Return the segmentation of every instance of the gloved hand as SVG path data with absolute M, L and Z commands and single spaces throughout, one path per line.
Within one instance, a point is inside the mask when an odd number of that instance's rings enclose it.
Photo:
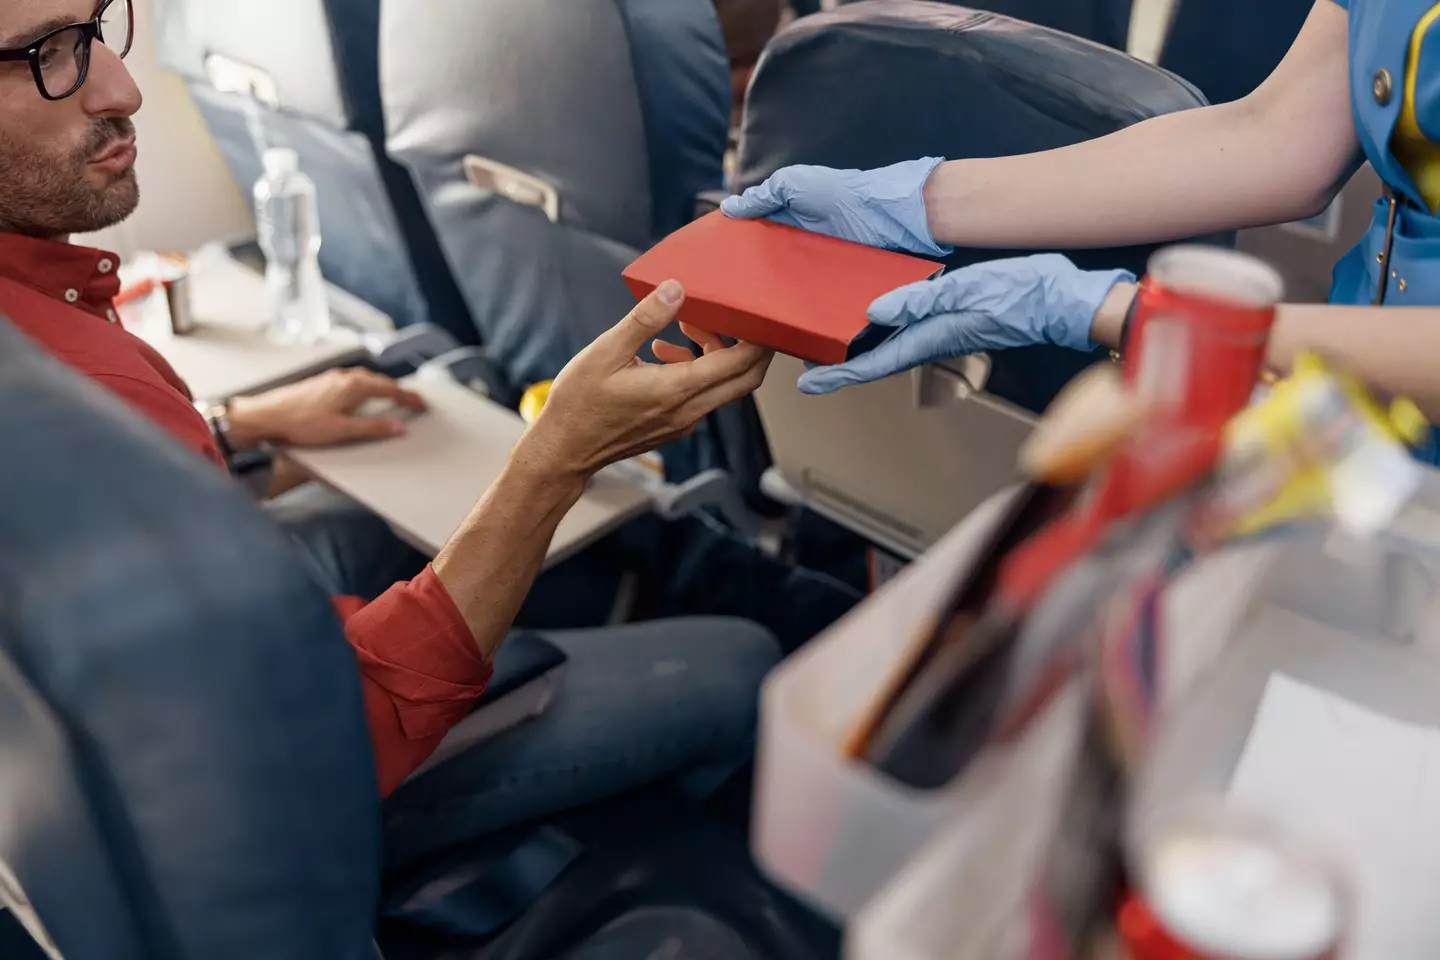
M 840 365 L 814 367 L 799 378 L 799 389 L 806 394 L 826 394 L 844 386 L 873 381 L 928 363 L 979 352 L 1047 343 L 1083 350 L 1093 349 L 1089 334 L 1094 315 L 1116 282 L 1134 282 L 1134 275 L 1125 270 L 1083 271 L 1059 254 L 1042 254 L 970 265 L 933 279 L 904 286 L 880 297 L 869 307 L 868 318 L 873 325 L 897 328 L 897 332 L 874 349 Z
M 792 166 L 781 169 L 760 185 L 749 189 L 741 195 L 727 198 L 720 207 L 727 216 L 739 219 L 767 218 L 784 224 L 870 246 L 940 257 L 949 255 L 954 248 L 937 244 L 930 232 L 923 194 L 925 183 L 944 158 L 923 158 L 869 171 L 839 170 L 816 166 Z

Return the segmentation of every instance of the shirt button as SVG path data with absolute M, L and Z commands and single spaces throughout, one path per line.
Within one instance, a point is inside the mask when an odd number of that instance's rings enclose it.
M 113 261 L 107 258 L 104 258 L 99 261 L 97 265 L 97 270 L 102 274 L 108 274 L 113 270 L 114 266 Z
M 1372 89 L 1375 102 L 1380 106 L 1384 107 L 1390 102 L 1392 93 L 1392 78 L 1388 69 L 1382 68 L 1377 70 L 1373 78 Z
M 107 319 L 113 324 L 119 322 L 115 310 L 111 309 L 107 309 L 106 314 Z
M 79 298 L 79 293 L 76 289 L 72 288 L 66 290 L 64 296 L 66 302 L 72 304 L 77 302 Z

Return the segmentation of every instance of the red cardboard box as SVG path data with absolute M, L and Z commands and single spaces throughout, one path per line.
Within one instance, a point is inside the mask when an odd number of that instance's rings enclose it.
M 841 363 L 850 357 L 857 337 L 867 328 L 866 310 L 877 297 L 895 288 L 936 275 L 942 267 L 932 261 L 861 245 L 762 220 L 734 220 L 716 211 L 678 230 L 631 264 L 622 275 L 636 298 L 643 298 L 668 278 L 681 282 L 687 293 L 679 318 L 706 331 L 768 347 L 798 358 L 825 364 Z

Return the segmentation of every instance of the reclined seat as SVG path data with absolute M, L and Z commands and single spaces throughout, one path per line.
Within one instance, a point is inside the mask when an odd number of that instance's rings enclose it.
M 301 168 L 317 182 L 323 244 L 319 258 L 326 279 L 384 312 L 400 327 L 429 321 L 448 331 L 463 344 L 476 344 L 480 339 L 408 174 L 386 157 L 378 74 L 379 0 L 249 0 L 240 4 L 219 4 L 205 0 L 172 0 L 158 6 L 160 54 L 165 66 L 182 76 L 244 196 L 262 174 L 261 154 L 264 146 L 288 146 L 298 151 Z
M 34 346 L 0 317 L 0 443 L 11 453 L 0 520 L 0 792 L 0 897 L 42 941 L 68 960 L 373 960 L 382 874 L 376 777 L 353 656 L 324 593 L 311 581 L 294 550 L 234 485 Z M 807 960 L 835 954 L 837 933 L 766 884 L 751 865 L 743 838 L 657 797 L 648 807 L 576 814 L 576 836 L 605 838 L 597 846 L 557 840 L 569 853 L 566 870 L 521 917 L 513 888 L 497 881 L 480 891 L 411 873 L 390 885 L 458 889 L 506 926 L 458 951 L 454 940 L 424 948 L 382 946 L 391 957 L 485 956 L 545 960 L 623 942 L 622 956 L 651 956 L 670 942 L 699 957 L 719 938 L 746 950 L 724 956 Z M 477 851 L 442 866 L 495 882 Z
M 863 170 L 923 156 L 962 158 L 1003 156 L 1046 150 L 1101 136 L 1154 115 L 1201 106 L 1205 100 L 1192 85 L 1123 53 L 1042 27 L 949 5 L 916 0 L 870 0 L 798 20 L 771 42 L 748 91 L 739 162 L 740 187 L 756 185 L 782 166 L 802 163 Z M 778 360 L 758 398 L 762 419 L 783 477 L 808 503 L 910 557 L 927 547 L 984 499 L 1015 478 L 1014 451 L 1028 429 L 1024 414 L 1041 411 L 1073 375 L 1102 356 L 1040 345 L 993 355 L 984 400 L 955 402 L 955 387 L 981 386 L 968 373 L 943 366 L 813 399 L 796 394 L 797 362 Z M 1143 270 L 1153 247 L 1068 252 L 1080 267 Z M 949 267 L 1014 255 L 1016 251 L 960 249 L 946 262 Z
M 993 13 L 1060 31 L 1121 50 L 1126 50 L 1133 0 L 941 0 L 974 10 Z M 842 5 L 861 0 L 841 0 Z

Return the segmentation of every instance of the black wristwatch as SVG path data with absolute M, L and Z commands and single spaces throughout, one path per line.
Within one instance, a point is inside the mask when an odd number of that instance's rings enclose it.
M 206 403 L 196 405 L 205 420 L 226 467 L 233 472 L 235 451 L 229 437 L 230 430 L 229 403 L 225 402 L 216 404 Z

